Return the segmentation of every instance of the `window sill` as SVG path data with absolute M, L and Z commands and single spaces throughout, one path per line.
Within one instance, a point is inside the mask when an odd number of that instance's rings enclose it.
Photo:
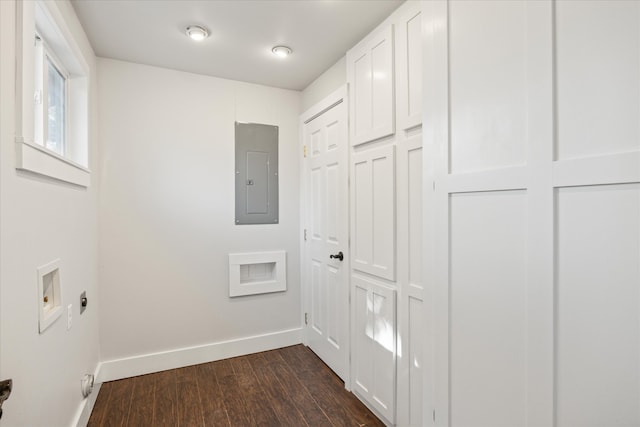
M 16 169 L 32 172 L 47 177 L 70 183 L 84 187 L 89 187 L 90 183 L 90 170 L 55 153 L 43 147 L 26 141 L 21 137 L 16 137 Z

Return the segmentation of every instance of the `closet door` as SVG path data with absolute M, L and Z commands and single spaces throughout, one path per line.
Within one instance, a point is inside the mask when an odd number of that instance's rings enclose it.
M 310 109 L 302 118 L 302 132 L 306 155 L 303 164 L 303 172 L 306 190 L 305 198 L 304 265 L 303 272 L 306 286 L 306 324 L 305 335 L 307 344 L 338 376 L 348 383 L 349 379 L 349 263 L 350 255 L 348 241 L 349 237 L 348 214 L 349 210 L 348 183 L 348 119 L 345 100 L 346 96 L 346 87 L 340 89 Z
M 351 259 L 351 308 L 352 390 L 365 402 L 389 423 L 395 424 L 396 406 L 396 296 L 397 292 L 396 277 L 396 231 L 395 216 L 396 212 L 395 157 L 395 146 L 388 145 L 375 148 L 361 147 L 351 158 Z
M 421 128 L 417 127 L 408 132 L 397 143 L 397 268 L 398 300 L 398 330 L 399 342 L 397 367 L 398 375 L 397 387 L 398 399 L 398 426 L 423 426 L 423 372 L 424 360 L 423 356 L 424 336 L 424 308 L 425 292 L 423 278 L 423 218 L 423 170 L 422 135 Z
M 352 219 L 351 235 L 352 255 L 351 267 L 356 270 L 374 275 L 391 281 L 395 281 L 395 244 L 396 240 L 395 225 L 395 146 L 390 145 L 381 148 L 369 149 L 352 155 L 351 177 Z
M 408 2 L 395 21 L 395 61 L 396 67 L 395 71 L 396 93 L 396 127 L 398 131 L 406 130 L 419 125 L 422 121 L 422 22 L 421 3 L 416 1 Z
M 372 278 L 355 274 L 352 278 L 352 313 L 353 317 L 352 386 L 353 392 L 359 395 L 381 415 L 391 423 L 395 425 L 395 386 L 396 378 L 395 371 L 396 345 L 396 289 Z
M 347 53 L 347 79 L 349 83 L 351 144 L 356 145 L 391 135 L 395 132 L 394 107 L 394 57 L 393 26 L 389 24 L 368 36 L 361 42 Z
M 434 398 L 429 402 L 437 426 L 624 426 L 640 424 L 640 213 L 640 82 L 640 2 L 590 1 L 523 1 L 425 2 L 427 20 L 425 54 L 430 67 L 425 70 L 425 139 L 425 165 L 433 179 L 425 192 L 425 207 L 433 207 L 433 223 L 424 227 L 436 246 L 424 264 L 436 266 L 434 275 L 425 276 L 433 284 L 435 332 L 433 336 L 435 351 L 435 379 L 426 384 L 434 387 Z
M 398 344 L 397 367 L 397 424 L 403 426 L 423 426 L 424 327 L 424 299 L 422 235 L 423 174 L 422 165 L 422 56 L 422 6 L 420 2 L 411 1 L 406 3 L 395 12 L 393 20 L 395 34 L 396 132 L 395 136 L 396 150 L 397 247 L 396 271 L 398 295 Z

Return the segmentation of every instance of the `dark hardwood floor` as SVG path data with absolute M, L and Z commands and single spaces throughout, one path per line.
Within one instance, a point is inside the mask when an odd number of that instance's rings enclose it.
M 385 426 L 355 396 L 344 389 L 344 384 L 316 355 L 302 344 L 291 347 L 162 372 L 102 384 L 88 427 L 109 426 L 170 426 L 174 427 L 207 426 L 278 426 Z

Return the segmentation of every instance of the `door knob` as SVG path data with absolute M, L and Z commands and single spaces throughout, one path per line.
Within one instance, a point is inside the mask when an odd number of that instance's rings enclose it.
M 330 255 L 330 258 L 333 259 L 337 259 L 343 262 L 344 256 L 342 251 L 338 252 L 340 253 L 334 255 Z

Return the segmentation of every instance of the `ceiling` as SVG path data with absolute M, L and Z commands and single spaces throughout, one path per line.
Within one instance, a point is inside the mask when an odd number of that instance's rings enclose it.
M 343 56 L 347 51 L 381 22 L 404 1 L 401 0 L 174 0 L 71 0 L 97 56 L 288 89 L 302 90 Z M 194 42 L 185 35 L 185 28 L 190 25 L 201 25 L 209 30 L 210 36 L 202 42 Z M 293 49 L 293 54 L 284 59 L 271 54 L 271 48 L 277 45 L 286 45 Z

